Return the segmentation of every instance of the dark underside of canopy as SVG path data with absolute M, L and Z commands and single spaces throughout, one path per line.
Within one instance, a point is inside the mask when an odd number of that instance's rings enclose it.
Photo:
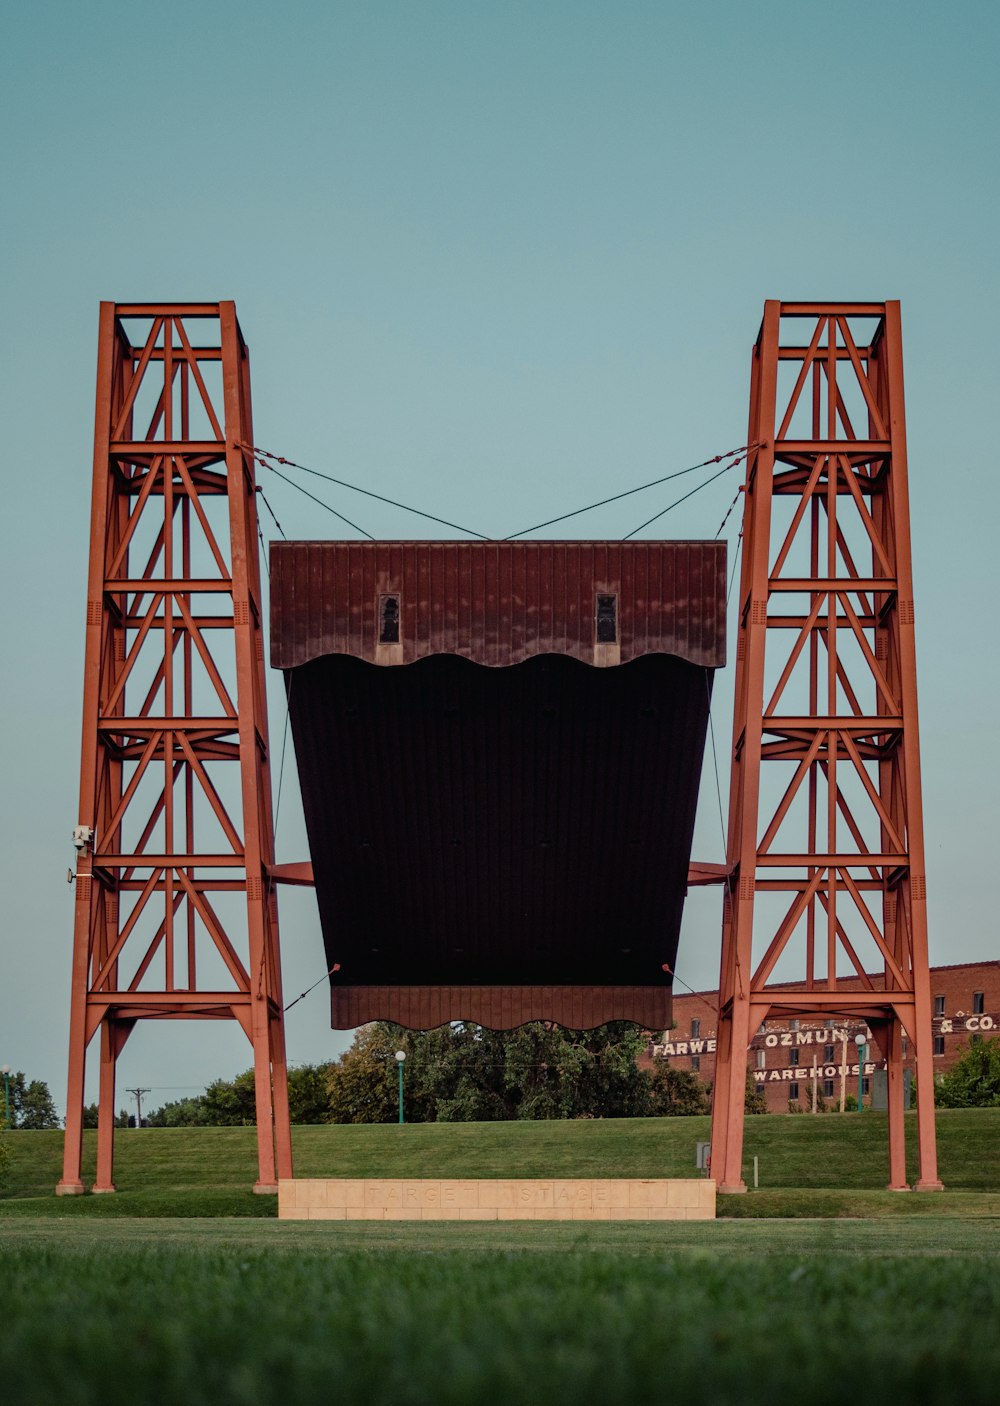
M 599 592 L 615 588 L 623 663 L 595 667 L 594 621 L 587 618 L 596 583 L 582 571 L 581 611 L 557 648 L 537 629 L 526 650 L 517 643 L 516 619 L 524 600 L 514 600 L 515 627 L 506 629 L 506 659 L 477 663 L 475 610 L 461 626 L 462 606 L 443 580 L 434 606 L 450 652 L 420 653 L 405 643 L 433 608 L 403 576 L 355 580 L 354 601 L 370 601 L 371 634 L 386 591 L 401 593 L 402 642 L 413 662 L 387 663 L 362 641 L 361 615 L 327 627 L 337 640 L 317 640 L 316 624 L 329 593 L 346 602 L 350 583 L 327 580 L 316 597 L 302 589 L 301 554 L 318 545 L 295 543 L 272 556 L 272 584 L 283 631 L 272 652 L 283 651 L 293 735 L 327 959 L 331 976 L 333 1026 L 347 1029 L 377 1018 L 424 1029 L 458 1018 L 501 1029 L 539 1018 L 580 1029 L 622 1018 L 660 1029 L 670 1024 L 671 979 L 680 929 L 715 662 L 721 664 L 723 555 L 713 544 L 637 544 L 646 552 L 701 551 L 697 590 L 675 591 L 668 605 L 643 595 L 643 641 L 632 648 L 628 633 L 636 612 L 617 557 L 596 581 Z M 657 620 L 689 631 L 695 604 L 702 614 L 690 660 L 665 651 L 654 636 Z M 496 545 L 452 544 L 475 569 Z M 296 645 L 295 617 L 308 623 L 310 640 Z M 361 566 L 378 565 L 377 545 L 362 549 Z

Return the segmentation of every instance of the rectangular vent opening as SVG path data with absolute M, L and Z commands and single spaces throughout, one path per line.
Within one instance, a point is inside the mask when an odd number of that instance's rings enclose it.
M 615 644 L 618 638 L 617 617 L 617 594 L 597 594 L 596 635 L 598 643 Z
M 394 644 L 399 642 L 400 634 L 400 596 L 395 594 L 387 594 L 379 596 L 379 643 Z

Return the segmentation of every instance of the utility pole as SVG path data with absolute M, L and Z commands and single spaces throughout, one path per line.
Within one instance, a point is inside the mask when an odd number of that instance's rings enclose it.
M 135 1096 L 137 1107 L 137 1114 L 136 1125 L 137 1129 L 141 1129 L 142 1125 L 141 1108 L 141 1100 L 143 1095 L 151 1091 L 149 1088 L 129 1088 L 127 1091 Z

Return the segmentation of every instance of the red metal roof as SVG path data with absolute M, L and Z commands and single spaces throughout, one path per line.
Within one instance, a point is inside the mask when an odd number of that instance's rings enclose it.
M 272 550 L 272 660 L 286 669 L 292 727 L 328 964 L 340 964 L 332 979 L 333 1026 L 341 1029 L 380 1018 L 422 1029 L 460 1018 L 499 1028 L 545 1018 L 576 1029 L 625 1018 L 653 1027 L 669 1025 L 671 980 L 686 884 L 712 677 L 710 662 L 722 662 L 725 559 L 721 543 L 555 544 L 287 544 Z M 617 642 L 596 648 L 595 598 L 602 593 L 617 597 Z M 400 638 L 386 648 L 376 640 L 380 596 L 400 597 Z
M 394 592 L 400 596 L 402 659 L 403 664 L 438 653 L 456 654 L 482 664 L 505 667 L 546 651 L 564 654 L 588 663 L 594 662 L 596 594 L 616 593 L 620 625 L 620 663 L 650 653 L 667 653 L 708 668 L 725 664 L 725 544 L 720 542 L 293 542 L 271 544 L 271 663 L 285 670 L 326 654 L 347 654 L 378 663 L 377 614 L 379 597 Z

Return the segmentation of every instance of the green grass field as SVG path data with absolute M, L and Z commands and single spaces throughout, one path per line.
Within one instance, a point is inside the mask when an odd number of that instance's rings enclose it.
M 62 1150 L 60 1134 L 10 1134 L 13 1164 L 0 1215 L 0 1397 L 11 1406 L 309 1406 L 328 1399 L 371 1406 L 476 1403 L 634 1403 L 650 1397 L 773 1406 L 777 1398 L 888 1400 L 903 1406 L 993 1403 L 1000 1370 L 1000 1109 L 939 1114 L 939 1149 L 946 1194 L 894 1195 L 885 1190 L 885 1125 L 878 1116 L 756 1117 L 747 1123 L 747 1169 L 758 1155 L 762 1189 L 720 1202 L 725 1219 L 707 1223 L 309 1223 L 276 1221 L 274 1197 L 253 1197 L 253 1129 L 130 1131 L 119 1134 L 117 1196 L 55 1199 Z M 691 1175 L 695 1141 L 707 1135 L 707 1119 L 301 1128 L 294 1133 L 300 1175 Z
M 394 1176 L 639 1176 L 693 1176 L 696 1142 L 709 1136 L 708 1118 L 302 1127 L 293 1131 L 297 1175 Z M 886 1124 L 880 1115 L 762 1116 L 746 1120 L 746 1176 L 751 1180 L 752 1158 L 758 1156 L 760 1191 L 745 1197 L 726 1197 L 719 1210 L 731 1216 L 958 1214 L 1000 1216 L 1000 1109 L 939 1111 L 938 1116 L 939 1163 L 948 1191 L 944 1196 L 902 1196 L 886 1193 Z M 56 1199 L 52 1193 L 61 1169 L 62 1138 L 60 1133 L 21 1132 L 7 1135 L 13 1162 L 6 1192 L 0 1199 L 0 1217 L 16 1215 L 101 1216 L 274 1216 L 274 1198 L 254 1196 L 255 1134 L 252 1128 L 120 1131 L 116 1138 L 117 1196 Z M 95 1134 L 86 1134 L 85 1179 L 93 1174 Z M 915 1115 L 908 1115 L 908 1142 L 915 1144 Z
M 775 1398 L 885 1400 L 907 1406 L 994 1403 L 1000 1360 L 1000 1225 L 938 1220 L 670 1223 L 647 1225 L 348 1225 L 176 1219 L 164 1221 L 11 1220 L 0 1225 L 0 1384 L 10 1406 L 131 1406 L 148 1402 L 163 1406 L 304 1406 L 323 1401 L 411 1406 L 427 1403 L 632 1403 L 652 1396 L 712 1403 L 773 1403 Z

